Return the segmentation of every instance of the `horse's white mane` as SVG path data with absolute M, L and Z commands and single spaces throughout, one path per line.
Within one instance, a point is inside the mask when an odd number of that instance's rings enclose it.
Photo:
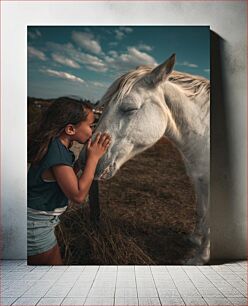
M 199 76 L 189 74 L 176 71 L 173 71 L 169 77 L 168 79 L 169 81 L 181 86 L 188 97 L 194 97 L 200 95 L 204 90 L 208 95 L 210 91 L 210 82 L 206 78 Z
M 112 85 L 105 94 L 101 100 L 102 104 L 107 103 L 114 98 L 118 100 L 122 98 L 131 91 L 132 87 L 143 77 L 151 72 L 153 68 L 148 66 L 140 66 L 133 70 L 132 70 L 118 78 Z M 180 88 L 189 98 L 193 98 L 199 95 L 203 92 L 209 95 L 210 89 L 210 82 L 206 78 L 199 76 L 189 74 L 176 71 L 173 71 L 167 80 L 179 86 Z

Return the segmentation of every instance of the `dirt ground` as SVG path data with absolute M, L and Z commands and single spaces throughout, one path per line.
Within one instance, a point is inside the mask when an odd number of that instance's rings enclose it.
M 194 230 L 195 222 L 195 198 L 193 188 L 187 175 L 180 155 L 176 149 L 166 138 L 162 138 L 156 145 L 126 163 L 119 171 L 113 179 L 99 182 L 101 213 L 101 222 L 97 228 L 90 223 L 88 205 L 79 208 L 72 205 L 61 218 L 61 224 L 57 230 L 57 235 L 65 262 L 69 264 L 176 264 L 182 264 L 194 254 L 194 249 L 188 239 L 188 234 Z M 78 153 L 79 147 L 74 147 L 75 152 Z

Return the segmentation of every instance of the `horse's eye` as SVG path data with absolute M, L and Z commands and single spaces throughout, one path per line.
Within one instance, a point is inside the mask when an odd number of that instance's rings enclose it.
M 132 113 L 138 110 L 137 108 L 124 108 L 123 107 L 122 112 L 127 113 Z
M 137 109 L 135 108 L 133 109 L 129 109 L 125 111 L 128 112 L 128 113 L 137 111 Z
M 132 97 L 130 97 L 126 98 L 124 97 L 120 106 L 120 110 L 121 109 L 123 113 L 132 113 L 138 110 L 139 108 L 139 104 L 137 100 L 138 99 L 136 99 Z

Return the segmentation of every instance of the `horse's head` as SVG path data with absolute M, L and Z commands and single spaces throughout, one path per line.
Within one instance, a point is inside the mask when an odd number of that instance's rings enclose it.
M 159 84 L 166 79 L 171 72 L 175 61 L 175 55 L 172 55 L 168 60 L 153 69 L 146 67 L 140 67 L 132 71 L 121 77 L 113 83 L 102 98 L 101 103 L 104 104 L 104 109 L 93 136 L 98 132 L 102 132 L 107 131 L 112 137 L 112 143 L 105 155 L 99 161 L 95 175 L 95 179 L 108 179 L 115 175 L 116 171 L 128 160 L 134 156 L 150 147 L 162 137 L 166 128 L 166 107 L 163 96 L 163 91 L 159 89 Z

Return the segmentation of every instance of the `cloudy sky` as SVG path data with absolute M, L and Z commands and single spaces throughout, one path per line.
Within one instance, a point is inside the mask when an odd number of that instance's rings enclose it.
M 96 101 L 102 96 L 110 84 L 120 75 L 140 65 L 155 65 L 162 62 L 169 57 L 172 53 L 176 53 L 176 70 L 199 75 L 209 78 L 210 74 L 210 46 L 209 27 L 187 26 L 128 26 L 124 27 L 100 26 L 96 27 L 70 26 L 28 26 L 28 96 L 40 98 L 54 98 L 65 95 L 77 95 L 91 100 Z

